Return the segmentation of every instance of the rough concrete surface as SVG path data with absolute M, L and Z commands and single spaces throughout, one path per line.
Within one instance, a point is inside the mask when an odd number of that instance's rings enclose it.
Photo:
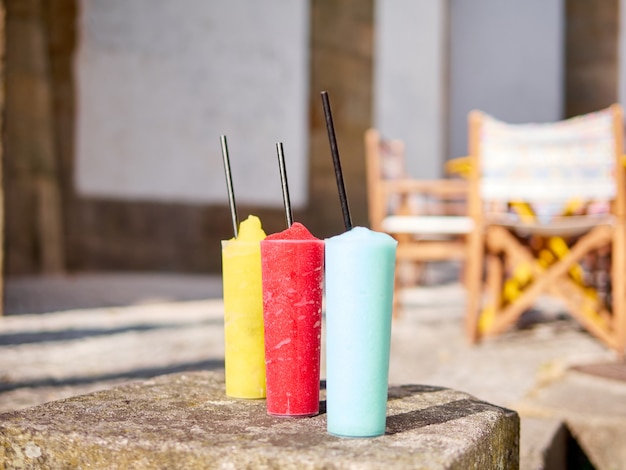
M 574 371 L 567 371 L 557 380 L 539 387 L 514 406 L 524 416 L 533 416 L 564 423 L 578 443 L 586 452 L 591 462 L 599 469 L 619 469 L 626 468 L 626 384 L 612 380 L 590 376 Z
M 387 430 L 384 436 L 368 439 L 344 439 L 327 434 L 325 412 L 311 418 L 290 419 L 267 416 L 264 400 L 236 400 L 225 397 L 222 372 L 188 372 L 170 375 L 5 414 L 0 424 L 0 459 L 9 468 L 34 466 L 44 468 L 155 468 L 234 468 L 241 469 L 276 468 L 337 469 L 364 468 L 467 469 L 517 468 L 519 452 L 519 420 L 516 413 L 478 400 L 466 394 L 448 389 L 421 385 L 392 387 L 389 392 Z
M 82 275 L 71 278 L 9 280 L 7 287 L 7 316 L 0 321 L 0 411 L 10 411 L 159 375 L 196 370 L 220 370 L 223 366 L 223 342 L 221 290 L 219 278 L 208 276 Z M 520 465 L 521 469 L 556 468 L 545 466 L 546 459 L 555 453 L 550 449 L 563 426 L 569 430 L 597 469 L 616 468 L 605 466 L 603 458 L 619 447 L 611 445 L 612 439 L 597 446 L 592 438 L 584 438 L 591 416 L 613 415 L 617 433 L 626 429 L 626 422 L 610 408 L 616 394 L 609 391 L 626 387 L 624 383 L 585 375 L 585 380 L 596 385 L 587 387 L 579 381 L 569 379 L 571 366 L 617 360 L 614 354 L 585 332 L 569 316 L 563 316 L 561 306 L 546 299 L 540 311 L 529 312 L 520 328 L 471 347 L 463 336 L 464 289 L 458 283 L 434 282 L 430 285 L 402 291 L 402 312 L 393 322 L 390 371 L 390 385 L 413 384 L 448 388 L 467 393 L 485 402 L 518 411 L 521 418 Z M 568 418 L 563 410 L 578 409 L 569 397 L 597 403 L 597 407 L 587 413 L 582 423 Z M 549 402 L 540 401 L 546 392 L 559 385 L 563 387 L 558 410 Z M 94 297 L 99 297 L 105 307 L 99 309 Z M 54 300 L 52 307 L 46 308 L 47 299 Z M 27 314 L 28 311 L 55 313 Z M 71 310 L 73 304 L 83 308 Z

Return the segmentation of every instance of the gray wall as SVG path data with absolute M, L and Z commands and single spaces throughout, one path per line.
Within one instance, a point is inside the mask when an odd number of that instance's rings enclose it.
M 374 124 L 385 136 L 405 140 L 408 158 L 407 165 L 411 176 L 422 178 L 432 178 L 440 176 L 445 148 L 445 62 L 445 0 L 376 0 L 375 7 Z
M 81 0 L 80 4 L 79 45 L 76 65 L 77 79 L 76 185 L 80 196 L 97 196 L 130 200 L 152 200 L 221 203 L 227 202 L 219 140 L 221 133 L 229 137 L 234 184 L 238 203 L 280 207 L 282 203 L 275 142 L 284 141 L 292 203 L 296 207 L 305 205 L 308 192 L 308 154 L 309 4 L 306 0 L 214 0 L 210 2 L 203 0 Z
M 450 158 L 465 155 L 467 151 L 467 113 L 473 109 L 480 109 L 500 119 L 511 122 L 548 121 L 562 118 L 564 87 L 563 75 L 564 65 L 564 0 L 450 0 L 450 26 L 451 44 L 450 67 Z
M 467 154 L 467 113 L 473 109 L 480 109 L 502 119 L 514 122 L 554 120 L 562 117 L 564 53 L 564 0 L 376 0 L 374 91 L 374 125 L 387 135 L 405 140 L 409 157 L 408 165 L 411 175 L 421 178 L 431 178 L 442 175 L 444 160 Z

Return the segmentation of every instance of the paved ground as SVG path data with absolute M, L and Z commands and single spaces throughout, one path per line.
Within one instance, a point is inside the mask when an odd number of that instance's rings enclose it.
M 221 281 L 219 277 L 164 275 L 94 275 L 60 278 L 32 278 L 12 279 L 7 282 L 6 317 L 0 320 L 0 412 L 9 411 L 130 381 L 183 370 L 222 368 L 223 364 Z M 572 371 L 571 366 L 617 361 L 615 356 L 561 313 L 559 305 L 546 299 L 540 311 L 527 318 L 527 326 L 474 347 L 468 345 L 462 335 L 463 289 L 458 283 L 438 283 L 430 286 L 404 290 L 402 297 L 403 311 L 393 324 L 390 378 L 392 384 L 414 383 L 449 387 L 470 393 L 494 404 L 517 410 L 522 418 L 522 469 L 550 468 L 542 462 L 562 460 L 558 452 L 569 445 L 571 455 L 572 434 L 597 468 L 626 468 L 626 451 L 620 443 L 626 442 L 626 383 Z

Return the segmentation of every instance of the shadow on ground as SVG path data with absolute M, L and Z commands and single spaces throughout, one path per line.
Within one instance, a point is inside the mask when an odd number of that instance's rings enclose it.
M 82 273 L 75 276 L 69 275 L 49 277 L 16 277 L 6 279 L 4 306 L 5 315 L 35 314 L 69 310 L 124 306 L 165 302 L 200 300 L 222 297 L 222 284 L 220 276 L 212 275 L 150 274 L 102 273 L 94 274 Z

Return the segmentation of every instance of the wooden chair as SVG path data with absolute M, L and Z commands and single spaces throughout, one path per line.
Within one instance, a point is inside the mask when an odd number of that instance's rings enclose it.
M 623 161 L 623 117 L 620 105 L 613 105 L 607 109 L 562 121 L 537 124 L 507 124 L 478 111 L 469 114 L 469 210 L 475 227 L 468 238 L 469 252 L 467 267 L 468 298 L 466 320 L 467 337 L 475 343 L 482 337 L 502 333 L 516 323 L 521 315 L 534 304 L 541 294 L 557 296 L 562 299 L 567 310 L 584 328 L 621 356 L 626 345 L 626 179 Z
M 398 272 L 403 262 L 408 262 L 422 266 L 428 262 L 448 260 L 465 260 L 467 251 L 464 237 L 470 232 L 472 221 L 466 214 L 468 185 L 466 181 L 448 179 L 426 180 L 418 180 L 408 177 L 405 165 L 405 147 L 401 141 L 381 139 L 379 132 L 370 128 L 365 134 L 367 184 L 368 188 L 368 204 L 370 225 L 373 230 L 388 233 L 398 240 L 395 302 L 397 303 L 400 276 Z

